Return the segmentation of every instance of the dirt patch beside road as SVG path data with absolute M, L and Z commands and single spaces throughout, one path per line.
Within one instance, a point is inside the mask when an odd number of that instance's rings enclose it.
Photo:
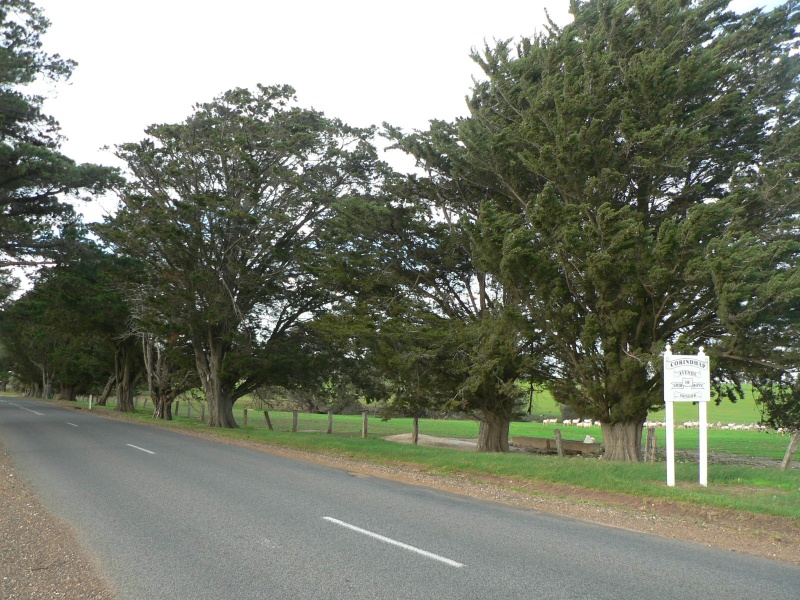
M 418 434 L 418 444 L 433 447 L 443 447 L 474 451 L 477 447 L 477 442 L 472 440 L 467 440 L 452 438 L 446 438 L 436 437 L 422 434 Z M 412 434 L 407 433 L 384 437 L 383 439 L 399 443 L 412 444 Z

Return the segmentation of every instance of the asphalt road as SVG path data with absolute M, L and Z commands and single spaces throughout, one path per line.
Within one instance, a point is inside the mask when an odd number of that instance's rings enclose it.
M 110 420 L 34 401 L 5 398 L 0 399 L 0 438 L 19 470 L 54 513 L 71 522 L 82 534 L 89 549 L 95 553 L 123 599 L 396 599 L 671 599 L 745 599 L 800 599 L 800 569 L 791 565 L 511 508 L 372 477 L 355 477 L 344 471 L 207 441 L 159 429 Z

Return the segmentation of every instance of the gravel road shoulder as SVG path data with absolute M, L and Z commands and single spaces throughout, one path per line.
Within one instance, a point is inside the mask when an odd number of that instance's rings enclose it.
M 14 600 L 47 598 L 106 600 L 114 597 L 111 586 L 102 575 L 99 567 L 81 543 L 75 531 L 65 522 L 53 516 L 42 504 L 28 484 L 19 477 L 10 458 L 0 444 L 0 598 Z

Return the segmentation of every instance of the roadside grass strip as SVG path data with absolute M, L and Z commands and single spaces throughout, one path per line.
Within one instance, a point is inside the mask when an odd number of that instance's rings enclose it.
M 466 565 L 453 560 L 415 547 L 367 530 L 334 518 L 325 516 L 323 519 L 329 522 L 367 536 L 380 541 L 418 554 L 430 559 L 435 560 L 456 568 L 464 567 Z

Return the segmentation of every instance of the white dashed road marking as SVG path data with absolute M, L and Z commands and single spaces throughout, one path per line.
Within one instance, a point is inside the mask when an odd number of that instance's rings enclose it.
M 427 551 L 409 545 L 347 523 L 331 517 L 323 517 L 323 519 L 334 524 L 341 526 L 378 540 L 404 549 L 457 568 L 463 567 L 463 564 Z
M 145 452 L 152 455 L 156 454 L 155 452 L 136 446 L 131 444 L 127 444 L 127 446 L 131 447 L 138 450 Z
M 39 412 L 14 403 L 8 403 L 10 404 L 17 407 L 40 416 L 44 416 L 44 413 Z

